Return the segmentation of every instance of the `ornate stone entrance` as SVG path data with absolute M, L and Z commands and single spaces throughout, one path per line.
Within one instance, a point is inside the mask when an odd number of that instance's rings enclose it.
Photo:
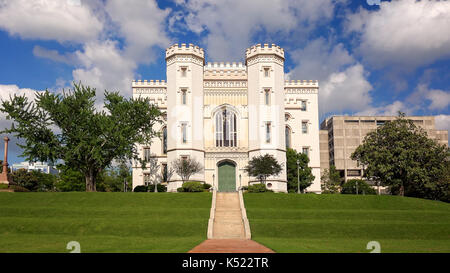
M 226 160 L 218 163 L 218 191 L 221 192 L 232 192 L 236 191 L 236 164 L 230 161 Z

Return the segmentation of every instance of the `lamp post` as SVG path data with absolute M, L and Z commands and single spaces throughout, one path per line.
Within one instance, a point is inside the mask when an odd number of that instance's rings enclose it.
M 296 164 L 297 162 L 297 172 L 298 176 L 297 174 L 298 180 L 298 189 L 297 193 L 300 194 L 300 190 L 299 175 L 299 166 L 300 162 L 297 158 Z

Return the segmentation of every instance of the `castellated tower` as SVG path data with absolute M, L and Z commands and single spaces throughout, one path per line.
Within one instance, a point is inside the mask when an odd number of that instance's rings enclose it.
M 320 193 L 320 160 L 318 120 L 318 96 L 319 86 L 317 81 L 309 80 L 284 81 L 284 50 L 277 45 L 259 44 L 246 49 L 245 63 L 227 62 L 210 62 L 205 64 L 204 50 L 192 44 L 175 44 L 166 49 L 167 80 L 138 80 L 132 82 L 133 98 L 146 98 L 163 112 L 164 123 L 155 125 L 155 131 L 161 133 L 148 144 L 137 144 L 138 151 L 143 159 L 156 159 L 160 167 L 158 171 L 144 169 L 137 165 L 133 166 L 133 188 L 140 185 L 152 185 L 158 180 L 162 185 L 166 185 L 169 192 L 176 192 L 182 185 L 181 177 L 177 174 L 169 175 L 169 171 L 175 160 L 186 158 L 196 159 L 205 168 L 200 172 L 191 176 L 189 181 L 199 181 L 210 184 L 214 190 L 222 192 L 235 192 L 247 186 L 261 182 L 246 173 L 245 168 L 252 158 L 267 154 L 273 155 L 277 161 L 284 165 L 280 175 L 268 177 L 266 183 L 267 188 L 276 192 L 287 192 L 286 161 L 286 149 L 291 148 L 308 156 L 309 165 L 315 178 L 313 183 L 306 191 Z
M 167 77 L 167 161 L 172 162 L 177 159 L 187 157 L 194 158 L 203 165 L 204 163 L 203 122 L 203 83 L 204 53 L 203 49 L 193 45 L 186 46 L 186 44 L 174 45 L 166 49 Z M 168 184 L 168 191 L 176 191 L 177 188 L 182 186 L 181 178 L 175 173 L 171 179 L 171 183 Z M 190 180 L 205 181 L 204 172 L 201 172 L 190 177 Z
M 284 50 L 275 44 L 262 46 L 259 44 L 246 50 L 246 62 L 248 74 L 248 122 L 249 126 L 248 130 L 249 134 L 249 160 L 256 156 L 267 154 L 273 155 L 279 162 L 283 164 L 283 171 L 277 176 L 268 177 L 266 185 L 275 191 L 281 191 L 285 192 L 287 189 L 286 174 L 286 155 L 285 130 L 285 113 L 284 66 Z M 251 184 L 258 181 L 250 181 Z

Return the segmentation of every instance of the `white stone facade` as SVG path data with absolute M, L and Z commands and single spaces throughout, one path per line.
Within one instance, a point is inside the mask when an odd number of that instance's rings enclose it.
M 157 129 L 165 132 L 166 137 L 156 139 L 150 147 L 137 146 L 142 156 L 146 153 L 157 158 L 163 168 L 179 157 L 193 157 L 204 165 L 204 171 L 192 176 L 189 180 L 207 182 L 219 190 L 224 188 L 224 183 L 236 190 L 241 186 L 257 183 L 256 178 L 248 176 L 244 171 L 249 159 L 267 153 L 272 154 L 284 167 L 280 175 L 268 178 L 267 187 L 278 192 L 286 192 L 286 144 L 300 152 L 308 152 L 315 181 L 306 191 L 320 193 L 320 176 L 318 102 L 318 81 L 284 81 L 284 50 L 273 44 L 256 45 L 246 50 L 246 63 L 205 63 L 204 50 L 191 44 L 176 44 L 166 49 L 167 81 L 132 81 L 133 97 L 147 97 L 167 115 L 166 124 Z M 144 183 L 146 170 L 133 166 L 133 188 Z M 168 182 L 168 191 L 175 191 L 182 183 L 180 178 L 175 173 Z

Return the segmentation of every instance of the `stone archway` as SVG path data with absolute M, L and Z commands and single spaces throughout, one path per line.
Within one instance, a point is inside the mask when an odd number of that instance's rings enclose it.
M 236 164 L 233 162 L 229 160 L 223 160 L 225 161 L 221 161 L 217 164 L 218 170 L 218 191 L 221 192 L 235 192 L 236 190 Z

